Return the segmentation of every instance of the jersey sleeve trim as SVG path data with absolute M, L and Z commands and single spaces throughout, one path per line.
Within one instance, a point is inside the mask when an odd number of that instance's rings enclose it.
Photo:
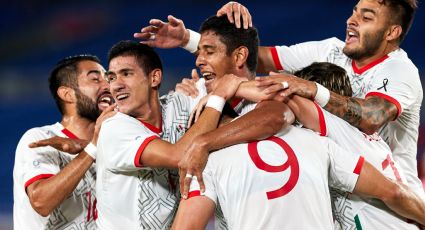
M 200 190 L 192 190 L 194 191 L 190 191 L 188 195 L 188 199 L 194 197 L 201 196 Z
M 402 112 L 402 108 L 400 103 L 394 98 L 386 94 L 379 92 L 374 91 L 366 94 L 365 98 L 372 96 L 379 97 L 384 99 L 388 101 L 396 106 L 398 111 L 396 117 L 393 119 L 395 120 L 399 117 Z
M 40 174 L 36 176 L 35 176 L 27 181 L 24 186 L 25 190 L 26 190 L 28 186 L 37 181 L 43 179 L 47 179 L 55 175 L 53 174 Z
M 361 170 L 363 166 L 365 160 L 363 156 L 360 156 L 356 165 L 353 171 L 353 173 L 354 173 L 358 175 L 360 175 Z
M 315 102 L 314 103 L 314 104 L 318 112 L 319 120 L 320 132 L 320 136 L 327 136 L 327 130 L 325 118 L 324 119 L 324 114 L 321 107 Z
M 141 163 L 140 164 L 140 159 L 143 152 L 145 148 L 148 144 L 149 143 L 153 140 L 159 137 L 158 136 L 154 135 L 145 139 L 142 143 L 137 151 L 137 152 L 134 159 L 134 165 L 137 167 L 143 167 Z
M 270 47 L 270 50 L 274 64 L 277 70 L 284 70 L 283 66 L 281 65 L 280 61 L 276 47 Z

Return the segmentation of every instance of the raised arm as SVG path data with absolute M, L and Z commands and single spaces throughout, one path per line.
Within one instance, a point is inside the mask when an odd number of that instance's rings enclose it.
M 94 161 L 93 157 L 86 153 L 86 150 L 81 150 L 83 151 L 68 164 L 57 174 L 49 178 L 39 180 L 29 185 L 26 189 L 30 202 L 35 211 L 42 216 L 47 216 L 67 198 L 74 190 Z M 97 136 L 100 128 L 100 124 L 106 119 L 114 115 L 114 106 L 110 106 L 103 112 L 97 120 L 95 131 L 92 140 L 93 145 L 96 145 L 97 141 Z M 41 147 L 51 144 L 54 146 L 59 147 L 63 146 L 56 142 L 62 139 L 53 139 L 50 141 L 41 141 L 30 144 L 33 147 Z M 77 144 L 84 148 L 88 144 L 87 140 L 82 142 L 77 142 Z M 90 154 L 93 155 L 93 150 Z M 71 145 L 75 147 L 73 144 L 68 144 Z
M 148 26 L 143 27 L 140 32 L 134 33 L 134 37 L 143 40 L 140 42 L 153 47 L 164 48 L 170 48 L 185 47 L 189 49 L 193 53 L 196 51 L 199 40 L 199 34 L 193 31 L 190 32 L 185 26 L 183 21 L 171 15 L 167 16 L 168 22 L 164 22 L 158 19 L 151 19 Z M 235 2 L 229 2 L 217 11 L 217 16 L 221 16 L 226 15 L 231 23 L 235 23 L 236 28 L 241 28 L 241 17 L 242 19 L 242 23 L 244 28 L 252 27 L 252 18 L 247 8 L 239 3 Z M 190 47 L 186 47 L 189 43 Z

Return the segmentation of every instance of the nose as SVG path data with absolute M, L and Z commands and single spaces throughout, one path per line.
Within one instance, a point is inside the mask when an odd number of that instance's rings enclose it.
M 117 93 L 121 91 L 121 90 L 125 88 L 125 85 L 121 77 L 117 77 L 114 81 L 110 82 L 109 86 L 110 88 L 111 93 Z
M 196 59 L 196 63 L 195 63 L 197 67 L 201 67 L 201 66 L 205 65 L 205 59 L 203 55 L 202 54 L 198 54 L 197 58 Z
M 101 91 L 103 92 L 104 91 L 109 91 L 109 85 L 106 80 L 102 77 L 103 78 L 100 78 L 99 82 Z
M 347 26 L 357 26 L 358 24 L 357 19 L 357 17 L 354 12 L 347 20 L 347 22 L 346 20 Z

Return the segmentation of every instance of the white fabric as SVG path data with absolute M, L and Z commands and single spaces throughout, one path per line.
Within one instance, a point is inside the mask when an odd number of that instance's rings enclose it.
M 400 105 L 399 112 L 400 114 L 396 121 L 388 123 L 379 133 L 388 144 L 393 152 L 394 159 L 400 164 L 405 173 L 409 186 L 418 191 L 422 190 L 421 183 L 417 176 L 417 161 L 416 161 L 420 106 L 422 102 L 423 94 L 421 83 L 419 76 L 418 70 L 402 49 L 398 49 L 390 53 L 388 58 L 372 67 L 361 70 L 356 70 L 353 66 L 352 60 L 342 53 L 345 43 L 335 37 L 321 41 L 308 42 L 290 46 L 276 46 L 277 56 L 274 61 L 280 64 L 286 71 L 295 71 L 307 66 L 314 62 L 328 62 L 333 63 L 342 67 L 346 70 L 349 77 L 353 91 L 353 97 L 365 98 L 368 94 L 382 97 L 392 100 L 393 103 Z
M 14 188 L 14 229 L 95 229 L 96 227 L 93 219 L 96 218 L 96 209 L 95 182 L 96 173 L 93 166 L 88 170 L 73 192 L 63 201 L 61 205 L 52 212 L 49 216 L 45 217 L 40 216 L 32 207 L 28 198 L 25 185 L 40 179 L 45 179 L 55 175 L 61 171 L 75 156 L 70 154 L 58 151 L 50 147 L 30 148 L 27 146 L 32 142 L 56 136 L 66 137 L 62 130 L 65 128 L 59 123 L 56 124 L 39 127 L 28 130 L 22 137 L 16 149 L 15 164 L 13 172 Z
M 290 127 L 278 133 L 273 141 L 268 140 L 259 142 L 257 146 L 253 143 L 236 145 L 211 153 L 206 167 L 203 176 L 206 187 L 205 195 L 215 202 L 219 200 L 224 215 L 228 221 L 229 229 L 299 229 L 300 225 L 304 229 L 333 229 L 333 223 L 328 185 L 340 188 L 346 191 L 352 191 L 358 178 L 357 174 L 353 173 L 360 159 L 359 156 L 349 155 L 328 138 L 318 136 L 310 130 L 294 127 Z M 266 193 L 285 187 L 289 186 L 286 190 L 286 196 L 274 195 Z M 288 168 L 276 169 L 274 173 L 264 167 L 274 167 L 286 164 L 290 163 Z M 192 180 L 191 191 L 196 190 L 196 182 Z M 284 144 L 277 142 L 282 140 Z
M 347 154 L 363 155 L 367 161 L 387 177 L 393 180 L 398 180 L 405 183 L 406 179 L 402 170 L 397 163 L 392 160 L 392 153 L 389 147 L 378 134 L 368 135 L 363 133 L 345 121 L 321 108 L 317 107 L 319 113 L 323 113 L 323 120 L 319 120 L 325 126 L 321 127 L 326 131 L 327 136 L 333 140 L 338 144 L 348 150 Z M 395 230 L 410 229 L 418 229 L 415 225 L 407 223 L 405 218 L 399 216 L 387 208 L 383 203 L 376 200 L 367 199 L 363 199 L 357 196 L 344 193 L 339 191 L 331 190 L 334 210 L 336 219 L 341 226 L 345 226 L 345 229 L 349 229 L 359 225 L 364 229 L 391 229 Z
M 154 169 L 137 165 L 144 148 L 152 140 L 159 137 L 172 143 L 176 142 L 185 133 L 190 113 L 201 97 L 206 94 L 203 79 L 197 85 L 201 95 L 194 99 L 178 93 L 170 93 L 160 98 L 162 113 L 162 128 L 159 133 L 155 133 L 140 121 L 127 115 L 120 113 L 104 122 L 99 135 L 97 160 L 98 180 L 97 188 L 98 194 L 98 218 L 97 222 L 99 229 L 169 229 L 177 207 L 179 198 L 177 170 Z

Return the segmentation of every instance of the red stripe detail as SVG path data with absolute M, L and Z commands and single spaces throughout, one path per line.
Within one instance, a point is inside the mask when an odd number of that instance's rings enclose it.
M 236 98 L 234 99 L 233 99 L 231 103 L 231 107 L 234 109 L 242 100 L 242 98 Z
M 327 134 L 327 130 L 325 118 L 324 119 L 324 114 L 321 107 L 315 102 L 314 103 L 314 104 L 318 112 L 319 119 L 320 131 L 320 136 L 326 136 Z
M 79 139 L 78 137 L 69 130 L 65 128 L 61 130 L 62 132 L 63 133 L 68 137 L 72 139 Z
M 402 108 L 400 103 L 394 98 L 386 94 L 379 92 L 370 92 L 366 94 L 365 98 L 372 96 L 379 97 L 380 97 L 388 101 L 396 106 L 398 111 L 397 114 L 397 115 L 394 120 L 395 120 L 399 117 L 402 112 Z
M 200 195 L 200 190 L 195 190 L 190 192 L 189 191 L 188 198 L 188 199 L 194 197 L 200 196 L 201 194 Z
M 142 166 L 141 162 L 140 164 L 141 156 L 145 148 L 149 142 L 159 137 L 155 135 L 149 137 L 144 140 L 137 151 L 137 152 L 134 159 L 134 165 L 137 167 L 142 167 Z
M 270 47 L 270 51 L 272 56 L 273 61 L 277 70 L 284 70 L 283 66 L 281 65 L 279 57 L 277 51 L 276 47 Z
M 354 173 L 358 175 L 360 175 L 361 170 L 365 160 L 363 156 L 360 156 L 360 157 L 353 172 Z
M 55 175 L 53 174 L 41 174 L 39 175 L 38 175 L 30 179 L 25 183 L 24 187 L 25 189 L 30 185 L 35 182 L 41 179 L 46 179 L 51 177 Z
M 143 124 L 150 130 L 155 133 L 159 134 L 162 130 L 162 128 L 159 128 L 152 125 L 148 123 L 141 120 L 138 120 Z M 160 122 L 160 127 L 162 127 L 162 119 Z
M 370 69 L 378 64 L 382 62 L 390 56 L 386 55 L 382 57 L 374 61 L 373 61 L 362 68 L 359 69 L 356 64 L 354 60 L 352 61 L 352 65 L 353 71 L 357 74 L 361 74 Z

